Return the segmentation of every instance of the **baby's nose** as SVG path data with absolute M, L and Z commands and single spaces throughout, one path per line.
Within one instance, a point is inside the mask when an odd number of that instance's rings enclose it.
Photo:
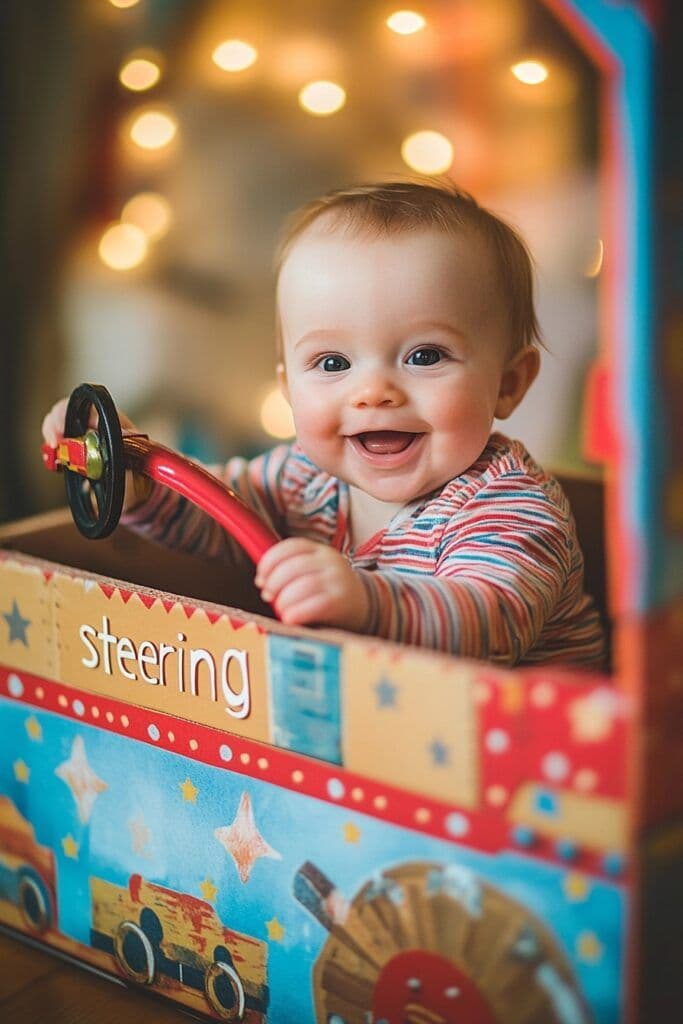
M 383 406 L 390 407 L 397 407 L 403 405 L 406 400 L 405 392 L 387 375 L 378 373 L 366 376 L 357 386 L 352 394 L 351 404 L 356 408 L 379 407 Z

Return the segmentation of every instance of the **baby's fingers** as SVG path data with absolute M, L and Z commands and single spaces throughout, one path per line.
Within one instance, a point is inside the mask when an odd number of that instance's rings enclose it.
M 275 609 L 282 621 L 287 626 L 303 625 L 307 623 L 315 623 L 322 624 L 331 621 L 331 606 L 330 597 L 317 577 L 312 574 L 302 579 L 296 580 L 283 589 L 274 603 Z
M 260 586 L 268 582 L 269 578 L 277 567 L 294 558 L 298 559 L 303 556 L 310 555 L 319 545 L 305 538 L 288 538 L 276 544 L 265 552 L 258 564 L 255 579 L 256 584 Z
M 66 411 L 69 399 L 63 398 L 53 405 L 44 418 L 42 425 L 42 432 L 45 442 L 55 447 L 63 437 L 64 431 Z

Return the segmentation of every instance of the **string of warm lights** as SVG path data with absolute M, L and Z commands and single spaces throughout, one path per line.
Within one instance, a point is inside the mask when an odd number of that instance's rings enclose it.
M 420 174 L 441 174 L 450 169 L 454 160 L 453 142 L 439 131 L 424 129 L 404 137 L 400 145 L 400 154 L 404 164 Z M 137 112 L 130 123 L 128 131 L 129 138 L 140 151 L 159 152 L 170 146 L 177 134 L 178 124 L 172 112 L 153 107 Z M 341 111 L 346 103 L 346 90 L 341 84 L 325 79 L 319 79 L 300 86 L 297 97 L 301 110 L 315 118 L 327 118 Z M 160 55 L 149 51 L 137 51 L 125 60 L 119 72 L 119 82 L 133 92 L 143 92 L 156 86 L 162 78 L 162 61 Z M 111 227 L 103 233 L 100 246 L 100 255 L 106 264 L 116 269 L 127 269 L 140 263 L 148 251 L 130 231 L 113 232 Z M 143 213 L 126 213 L 121 222 L 140 228 L 148 244 L 162 237 L 171 221 L 171 213 L 167 201 L 158 196 L 154 199 L 147 193 L 135 209 Z M 225 39 L 214 48 L 211 57 L 217 68 L 231 76 L 243 73 L 254 66 L 259 56 L 257 48 L 244 39 Z M 386 27 L 398 36 L 411 36 L 424 30 L 427 25 L 426 17 L 420 11 L 401 9 L 393 12 L 385 20 Z M 549 71 L 542 61 L 530 58 L 516 62 L 510 69 L 515 78 L 524 85 L 539 86 L 548 79 Z M 122 9 L 135 6 L 140 0 L 110 0 L 111 5 Z M 116 252 L 112 259 L 105 256 L 116 244 Z M 121 255 L 127 246 L 128 260 Z M 136 215 L 142 217 L 141 223 L 135 220 Z
M 143 192 L 130 198 L 123 207 L 119 221 L 109 225 L 100 238 L 98 249 L 100 258 L 107 267 L 116 271 L 127 271 L 139 266 L 147 257 L 151 246 L 167 233 L 173 221 L 173 212 L 167 199 L 157 192 Z M 155 104 L 136 111 L 128 122 L 126 136 L 140 155 L 168 152 L 177 138 L 179 126 L 173 111 Z M 454 162 L 454 145 L 446 135 L 430 127 L 408 134 L 400 144 L 401 159 L 411 170 L 421 174 L 436 175 L 446 173 Z M 340 112 L 347 103 L 347 90 L 338 82 L 320 77 L 298 86 L 297 99 L 300 110 L 316 118 L 325 118 Z M 162 79 L 163 61 L 159 54 L 149 50 L 139 50 L 130 54 L 121 65 L 118 77 L 121 85 L 135 94 L 153 89 Z M 228 38 L 215 45 L 210 59 L 218 69 L 230 76 L 239 75 L 254 67 L 261 58 L 258 49 L 246 39 Z M 261 402 L 260 416 L 263 429 L 274 438 L 283 439 L 293 436 L 294 430 L 290 408 L 277 386 L 272 386 Z M 393 12 L 384 21 L 386 28 L 397 36 L 409 37 L 425 30 L 429 23 L 420 11 L 401 9 Z M 530 56 L 511 65 L 509 71 L 523 86 L 540 87 L 549 77 L 548 65 Z M 602 244 L 586 272 L 586 276 L 597 276 L 602 266 Z M 122 10 L 136 6 L 141 0 L 109 0 L 111 5 Z

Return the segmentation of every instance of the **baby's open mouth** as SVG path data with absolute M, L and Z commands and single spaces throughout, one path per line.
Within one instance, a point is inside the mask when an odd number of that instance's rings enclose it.
M 419 434 L 399 431 L 372 431 L 353 435 L 368 452 L 375 454 L 394 454 L 405 451 Z

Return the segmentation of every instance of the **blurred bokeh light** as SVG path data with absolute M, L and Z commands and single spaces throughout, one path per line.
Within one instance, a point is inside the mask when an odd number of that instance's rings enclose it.
M 598 132 L 600 74 L 544 0 L 422 0 L 414 7 L 356 0 L 153 0 L 73 5 L 57 0 L 53 21 L 37 20 L 16 35 L 27 43 L 12 69 L 23 148 L 12 147 L 13 217 L 11 251 L 27 246 L 11 334 L 24 331 L 17 345 L 41 371 L 30 383 L 30 405 L 23 410 L 26 451 L 11 473 L 30 463 L 35 427 L 47 405 L 83 379 L 102 381 L 141 426 L 163 424 L 164 440 L 205 458 L 256 452 L 292 431 L 287 405 L 273 388 L 274 344 L 273 254 L 282 225 L 294 208 L 332 188 L 373 180 L 443 174 L 510 221 L 527 238 L 538 268 L 538 311 L 547 345 L 539 381 L 503 429 L 525 441 L 541 462 L 580 468 L 579 431 L 582 384 L 597 347 L 604 284 Z M 53 495 L 52 483 L 26 471 L 32 489 Z

